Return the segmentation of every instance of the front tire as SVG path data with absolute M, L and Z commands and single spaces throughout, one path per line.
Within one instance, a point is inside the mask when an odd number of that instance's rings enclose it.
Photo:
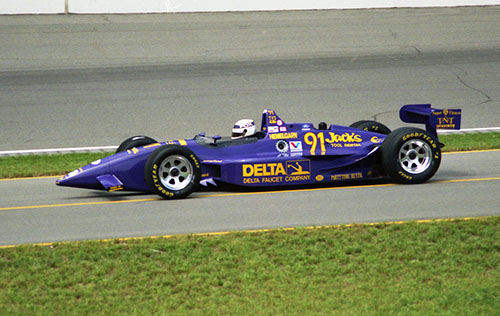
M 152 144 L 158 142 L 156 140 L 146 136 L 134 136 L 129 138 L 128 138 L 122 142 L 118 148 L 117 147 L 116 153 L 117 153 L 131 149 L 135 147 L 138 147 L 147 145 Z
M 157 148 L 149 157 L 146 162 L 144 171 L 146 182 L 153 192 L 166 199 L 176 199 L 186 197 L 198 188 L 201 177 L 201 166 L 198 159 L 194 153 L 188 148 L 176 145 L 168 145 Z
M 390 178 L 395 181 L 401 183 L 413 184 L 425 182 L 433 176 L 437 171 L 440 165 L 441 159 L 441 152 L 438 140 L 432 135 L 426 131 L 418 128 L 404 127 L 395 130 L 387 136 L 381 146 L 382 160 L 383 168 Z

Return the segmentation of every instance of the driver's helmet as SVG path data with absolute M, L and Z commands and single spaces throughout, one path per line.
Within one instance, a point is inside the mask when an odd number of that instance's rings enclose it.
M 235 139 L 249 136 L 254 135 L 256 131 L 256 127 L 254 121 L 251 119 L 242 119 L 238 121 L 237 121 L 234 126 L 232 130 L 232 139 Z

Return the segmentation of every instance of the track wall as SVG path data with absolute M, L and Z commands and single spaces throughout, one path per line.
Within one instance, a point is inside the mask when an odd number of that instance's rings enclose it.
M 164 13 L 187 12 L 212 12 L 235 11 L 257 11 L 290 10 L 333 9 L 378 8 L 405 7 L 436 7 L 459 6 L 494 5 L 500 4 L 500 0 L 442 0 L 438 1 L 426 0 L 374 0 L 370 1 L 364 0 L 291 0 L 287 1 L 277 0 L 213 0 L 209 1 L 193 0 L 81 0 L 0 0 L 0 14 L 47 14 L 70 13 L 82 14 L 117 13 Z

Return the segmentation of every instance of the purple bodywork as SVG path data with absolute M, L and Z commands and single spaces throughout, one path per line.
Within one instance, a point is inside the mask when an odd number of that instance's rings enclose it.
M 159 147 L 174 144 L 187 147 L 196 155 L 201 165 L 202 174 L 200 184 L 204 185 L 222 183 L 245 186 L 270 186 L 301 185 L 373 178 L 386 176 L 380 167 L 379 149 L 387 135 L 344 126 L 332 125 L 323 129 L 316 128 L 310 123 L 285 123 L 273 110 L 265 110 L 262 115 L 261 130 L 254 136 L 235 140 L 218 136 L 206 137 L 203 132 L 192 139 L 173 140 L 130 149 L 99 160 L 76 170 L 56 181 L 58 185 L 111 191 L 122 190 L 152 192 L 145 180 L 144 171 L 146 161 L 151 153 Z M 460 129 L 460 110 L 443 110 L 433 109 L 428 105 L 407 105 L 401 108 L 400 117 L 404 122 L 425 124 L 427 131 L 437 137 L 436 128 Z

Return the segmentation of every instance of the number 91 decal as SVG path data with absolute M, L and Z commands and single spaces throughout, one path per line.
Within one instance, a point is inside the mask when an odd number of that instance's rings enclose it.
M 333 132 L 328 132 L 328 137 L 325 137 L 325 133 L 321 132 L 317 133 L 309 132 L 304 135 L 304 141 L 307 145 L 311 146 L 310 153 L 312 155 L 317 155 L 316 150 L 319 146 L 320 153 L 319 151 L 318 155 L 325 155 L 326 149 L 325 142 L 329 144 L 332 147 L 344 147 L 343 144 L 346 143 L 361 143 L 362 139 L 360 135 L 355 133 L 349 133 L 337 134 Z

